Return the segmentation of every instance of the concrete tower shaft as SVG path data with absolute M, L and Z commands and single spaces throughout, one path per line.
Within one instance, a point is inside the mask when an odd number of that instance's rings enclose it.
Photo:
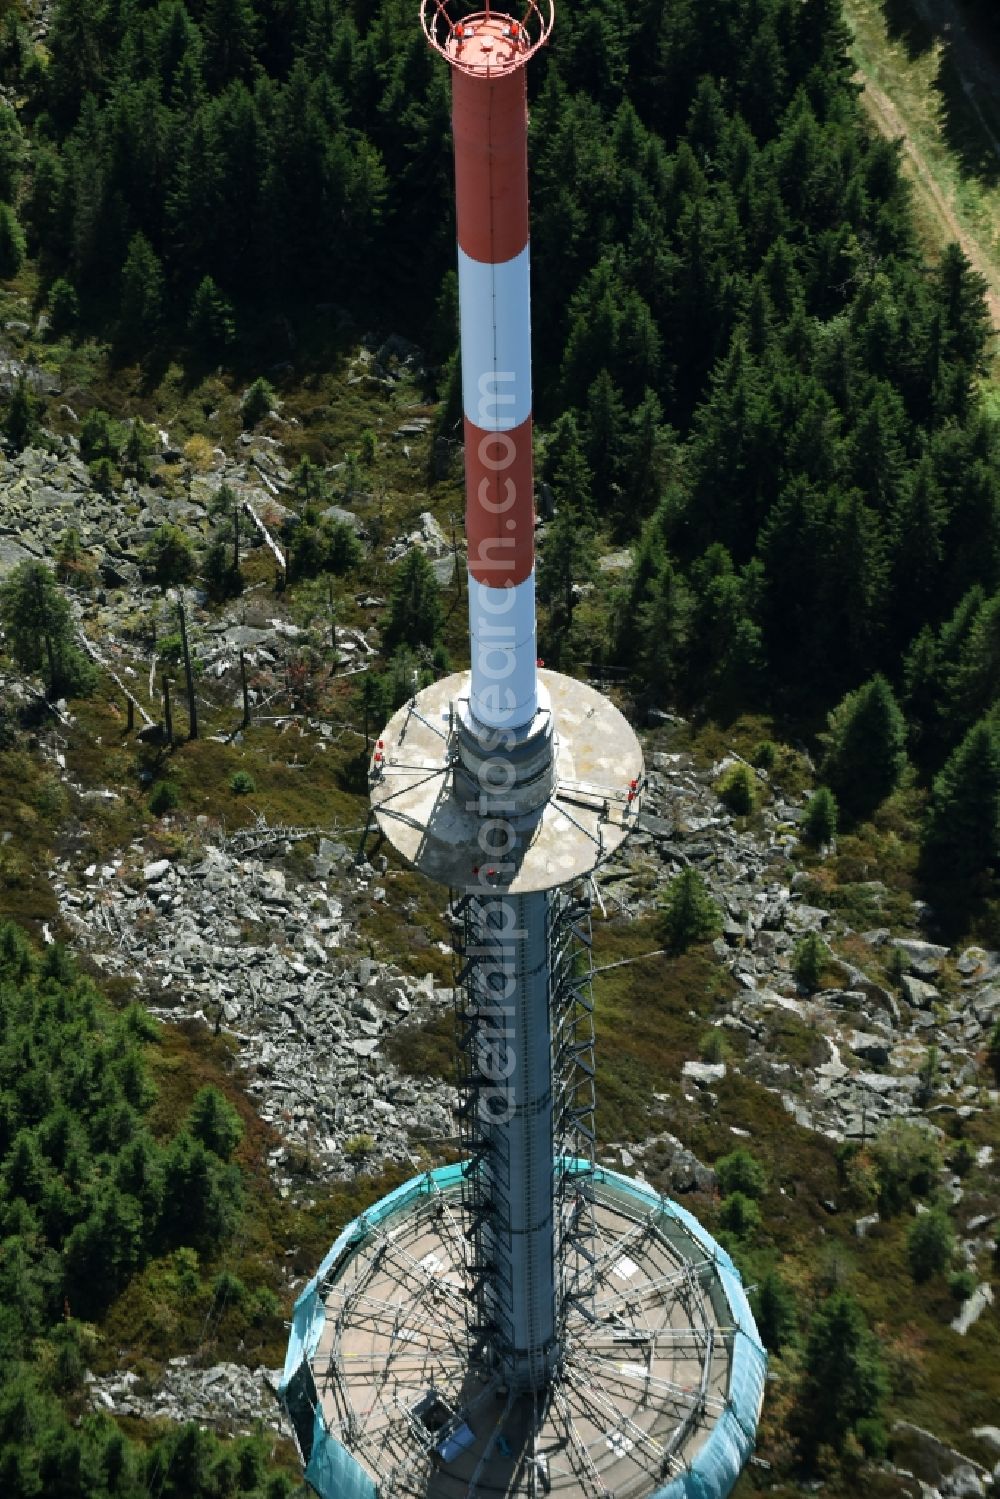
M 538 1390 L 546 1384 L 558 1359 L 554 1204 L 552 1063 L 549 1021 L 550 977 L 548 933 L 550 896 L 541 892 L 520 897 L 480 896 L 469 898 L 465 915 L 465 957 L 469 966 L 467 1022 L 471 1025 L 468 1065 L 478 1071 L 482 1084 L 467 1100 L 478 1113 L 469 1134 L 481 1156 L 467 1196 L 473 1216 L 472 1231 L 478 1263 L 483 1340 L 510 1386 Z

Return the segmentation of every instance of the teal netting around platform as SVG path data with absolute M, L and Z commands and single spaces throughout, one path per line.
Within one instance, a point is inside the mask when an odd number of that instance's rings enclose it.
M 740 1276 L 730 1256 L 686 1209 L 621 1174 L 597 1167 L 596 1178 L 629 1193 L 648 1208 L 659 1208 L 665 1217 L 679 1221 L 712 1262 L 735 1331 L 728 1404 L 693 1460 L 690 1469 L 655 1492 L 651 1499 L 725 1499 L 753 1452 L 765 1381 L 767 1357 L 758 1334 Z
M 328 1435 L 324 1427 L 321 1412 L 316 1410 L 312 1449 L 305 1470 L 306 1480 L 323 1499 L 375 1499 L 376 1487 L 371 1477 L 343 1446 Z
M 652 1494 L 649 1499 L 726 1499 L 753 1450 L 766 1373 L 766 1358 L 738 1272 L 730 1256 L 683 1207 L 623 1175 L 598 1166 L 595 1179 L 636 1200 L 644 1209 L 658 1211 L 665 1231 L 672 1219 L 714 1264 L 716 1313 L 720 1326 L 732 1329 L 733 1350 L 728 1403 L 688 1469 Z M 321 1339 L 325 1317 L 320 1287 L 335 1274 L 339 1259 L 349 1256 L 381 1223 L 431 1194 L 456 1188 L 461 1183 L 462 1167 L 458 1164 L 441 1168 L 406 1183 L 345 1227 L 295 1304 L 287 1354 L 279 1393 L 293 1422 L 308 1482 L 321 1499 L 375 1499 L 376 1486 L 366 1470 L 325 1430 L 309 1365 Z M 572 1170 L 590 1169 L 582 1162 L 564 1162 Z

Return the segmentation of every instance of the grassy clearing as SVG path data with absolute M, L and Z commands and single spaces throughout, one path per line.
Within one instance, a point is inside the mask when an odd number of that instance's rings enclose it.
M 16 919 L 37 937 L 44 921 L 53 919 L 57 909 L 47 876 L 55 834 L 65 810 L 66 795 L 60 784 L 46 769 L 39 759 L 25 748 L 16 747 L 0 753 L 0 839 L 9 834 L 0 845 L 0 916 Z
M 379 882 L 385 892 L 385 900 L 368 900 L 359 912 L 359 938 L 361 945 L 368 944 L 381 960 L 394 963 L 403 971 L 417 978 L 432 974 L 435 984 L 450 988 L 454 977 L 454 959 L 450 943 L 450 930 L 444 919 L 447 896 L 443 889 L 404 865 L 400 857 L 383 845 L 390 866 Z
M 695 948 L 677 958 L 653 957 L 598 975 L 595 981 L 595 1016 L 599 1093 L 597 1128 L 601 1142 L 640 1141 L 654 1131 L 661 1109 L 653 1095 L 677 1087 L 683 1061 L 697 1059 L 706 1020 L 734 990 L 733 982 L 707 948 Z M 654 951 L 660 944 L 653 918 L 635 921 L 614 920 L 595 924 L 594 957 L 598 966 Z

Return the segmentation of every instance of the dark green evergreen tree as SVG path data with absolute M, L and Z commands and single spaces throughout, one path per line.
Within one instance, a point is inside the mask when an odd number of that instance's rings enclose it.
M 551 632 L 554 644 L 561 642 L 562 633 L 571 630 L 576 600 L 575 588 L 592 580 L 596 573 L 594 530 L 565 503 L 560 507 L 544 538 L 538 569 L 538 597 L 552 607 L 556 619 Z
M 906 1251 L 911 1273 L 919 1284 L 943 1272 L 950 1264 L 955 1248 L 954 1229 L 946 1213 L 938 1208 L 919 1215 L 913 1220 L 906 1237 Z
M 242 1125 L 237 1112 L 216 1087 L 207 1086 L 198 1091 L 188 1117 L 187 1127 L 194 1138 L 201 1141 L 205 1146 L 224 1161 L 228 1161 L 243 1135 Z
M 443 620 L 439 589 L 430 561 L 421 549 L 414 547 L 396 567 L 391 593 L 388 618 L 383 634 L 383 648 L 387 656 L 402 646 L 412 648 L 422 646 L 432 649 L 438 642 Z
M 207 356 L 220 356 L 234 341 L 236 329 L 232 304 L 223 294 L 210 276 L 206 276 L 200 282 L 193 297 L 188 322 L 189 336 L 198 351 Z
M 61 276 L 53 282 L 49 292 L 49 307 L 52 330 L 58 335 L 72 331 L 78 323 L 80 311 L 79 302 L 76 292 L 71 283 Z
M 75 635 L 71 611 L 51 572 L 41 563 L 27 561 L 18 565 L 0 585 L 0 616 L 9 649 L 17 662 L 26 670 L 39 672 L 44 676 L 49 696 L 87 696 L 95 689 L 97 677 L 95 669 L 74 643 Z
M 927 877 L 937 885 L 946 888 L 951 880 L 969 881 L 1000 869 L 1000 730 L 995 713 L 984 718 L 967 733 L 935 779 L 922 838 L 921 851 Z
M 164 281 L 162 267 L 146 236 L 140 232 L 131 239 L 122 271 L 119 326 L 122 339 L 131 349 L 146 348 L 157 340 L 164 310 Z
M 28 445 L 37 428 L 36 404 L 29 391 L 25 377 L 21 375 L 15 383 L 3 420 L 3 430 L 8 441 L 14 450 L 19 452 Z
M 796 1343 L 798 1335 L 798 1314 L 794 1293 L 776 1272 L 770 1270 L 761 1280 L 752 1299 L 754 1315 L 761 1341 L 770 1353 L 777 1354 Z
M 859 1306 L 846 1292 L 837 1291 L 822 1304 L 812 1318 L 804 1354 L 804 1378 L 800 1385 L 795 1416 L 801 1452 L 807 1466 L 811 1466 L 821 1445 L 840 1452 L 847 1436 L 861 1420 L 878 1420 L 888 1392 L 888 1381 L 877 1341 L 869 1329 Z
M 828 787 L 820 786 L 807 803 L 802 823 L 803 835 L 811 843 L 818 847 L 827 846 L 833 843 L 837 829 L 837 805 L 835 797 Z
M 23 232 L 13 209 L 8 203 L 0 202 L 0 279 L 10 280 L 16 276 L 22 265 L 25 253 L 25 241 Z
M 823 773 L 840 806 L 852 816 L 857 817 L 871 811 L 897 787 L 906 765 L 906 724 L 891 689 L 883 676 L 877 675 L 862 687 L 846 695 L 829 716 L 822 767 Z
M 691 867 L 685 869 L 671 881 L 662 903 L 659 925 L 662 939 L 669 950 L 676 953 L 682 952 L 695 943 L 709 941 L 720 933 L 722 924 L 719 909 L 710 894 L 701 875 Z
M 184 532 L 177 525 L 167 522 L 159 526 L 151 539 L 143 549 L 140 560 L 143 568 L 153 580 L 162 588 L 187 582 L 194 576 L 195 562 L 193 547 Z

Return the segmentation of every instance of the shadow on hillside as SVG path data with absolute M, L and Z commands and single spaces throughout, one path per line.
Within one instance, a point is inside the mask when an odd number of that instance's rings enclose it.
M 887 30 L 891 39 L 903 43 L 911 60 L 918 58 L 930 50 L 935 40 L 936 30 L 921 16 L 912 0 L 883 0 L 883 8 Z
M 972 98 L 967 94 L 949 48 L 944 47 L 935 86 L 940 96 L 942 132 L 949 147 L 958 159 L 964 173 L 991 187 L 1000 183 L 1000 110 L 996 101 L 986 96 L 982 89 L 976 90 Z
M 888 34 L 892 41 L 903 45 L 911 62 L 926 55 L 937 42 L 942 43 L 940 63 L 934 87 L 939 97 L 941 126 L 945 142 L 957 158 L 963 172 L 990 187 L 1000 182 L 1000 108 L 983 86 L 976 87 L 971 97 L 964 87 L 960 68 L 956 63 L 947 23 L 935 24 L 924 18 L 914 0 L 881 0 Z M 963 21 L 970 37 L 979 46 L 985 45 L 981 32 L 969 15 Z

